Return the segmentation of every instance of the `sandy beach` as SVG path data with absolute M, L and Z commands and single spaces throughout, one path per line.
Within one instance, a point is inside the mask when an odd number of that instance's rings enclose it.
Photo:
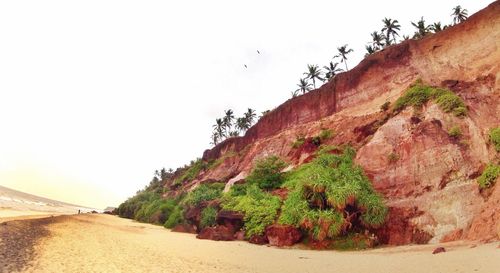
M 447 252 L 433 255 L 432 251 L 437 245 L 427 245 L 379 248 L 374 250 L 353 252 L 319 251 L 296 249 L 280 249 L 272 247 L 253 245 L 246 242 L 217 242 L 196 239 L 194 235 L 173 232 L 158 226 L 143 224 L 109 215 L 93 214 L 69 215 L 35 219 L 10 221 L 0 224 L 0 272 L 243 272 L 417 272 L 494 272 L 500 268 L 500 251 L 498 242 L 471 247 L 471 243 L 461 243 L 443 244 Z

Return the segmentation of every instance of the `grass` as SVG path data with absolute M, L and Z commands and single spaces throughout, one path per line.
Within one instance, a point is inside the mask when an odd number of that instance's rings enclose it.
M 500 174 L 500 165 L 493 164 L 489 164 L 478 179 L 477 181 L 481 189 L 485 189 L 490 187 L 493 186 L 496 180 Z
M 321 133 L 317 136 L 323 141 L 326 140 L 330 138 L 334 135 L 333 131 L 329 129 L 323 129 L 319 132 Z
M 259 160 L 255 163 L 254 167 L 249 175 L 246 179 L 246 182 L 250 184 L 257 184 L 261 189 L 270 190 L 274 189 L 281 186 L 283 179 L 283 175 L 281 172 L 287 165 L 283 160 L 276 156 L 270 156 Z
M 492 128 L 489 133 L 489 138 L 492 144 L 494 145 L 497 152 L 500 152 L 500 127 L 495 127 L 497 128 Z
M 343 153 L 339 155 L 328 153 L 326 148 L 320 150 L 316 159 L 311 162 L 301 166 L 289 174 L 283 186 L 289 188 L 290 192 L 281 209 L 282 211 L 278 223 L 293 225 L 306 231 L 316 239 L 333 238 L 347 231 L 344 224 L 348 221 L 344 212 L 349 207 L 355 207 L 360 213 L 359 220 L 367 227 L 378 227 L 384 223 L 387 213 L 387 209 L 381 196 L 374 191 L 370 182 L 359 166 L 354 165 L 353 160 L 355 152 L 351 147 L 345 147 Z
M 197 177 L 201 170 L 205 169 L 207 167 L 205 163 L 200 159 L 195 160 L 197 161 L 191 162 L 193 163 L 189 166 L 187 168 L 179 177 L 175 179 L 174 184 L 180 184 L 191 181 Z
M 423 85 L 421 82 L 417 82 L 408 89 L 403 96 L 399 97 L 394 104 L 392 109 L 394 113 L 398 113 L 407 107 L 412 105 L 415 109 L 419 109 L 430 100 L 434 100 L 443 111 L 447 113 L 452 113 L 458 117 L 464 117 L 467 113 L 467 109 L 462 99 L 450 90 Z
M 305 140 L 306 140 L 304 136 L 297 136 L 295 141 L 292 144 L 292 148 L 296 149 L 297 148 L 301 147 L 305 142 Z
M 222 199 L 222 208 L 226 210 L 238 211 L 244 213 L 244 228 L 246 237 L 249 238 L 254 235 L 260 235 L 264 233 L 266 227 L 272 224 L 275 220 L 278 214 L 278 211 L 281 205 L 281 202 L 279 198 L 263 191 L 255 184 L 247 186 L 245 195 L 235 195 L 228 193 Z
M 452 127 L 451 127 L 449 131 L 448 130 L 448 135 L 453 138 L 457 139 L 461 137 L 462 136 L 462 132 L 460 127 L 456 125 Z

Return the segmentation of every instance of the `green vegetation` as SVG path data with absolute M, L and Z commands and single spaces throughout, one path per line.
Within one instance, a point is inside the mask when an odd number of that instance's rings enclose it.
M 177 205 L 167 219 L 164 224 L 164 227 L 167 228 L 172 228 L 179 224 L 183 223 L 185 221 L 184 218 L 184 211 L 182 206 L 181 205 Z
M 260 235 L 264 233 L 266 227 L 272 224 L 276 218 L 281 204 L 281 202 L 279 198 L 263 191 L 255 184 L 248 186 L 244 195 L 227 194 L 223 197 L 222 208 L 226 210 L 238 211 L 244 213 L 244 224 L 245 234 L 248 238 L 254 235 Z
M 328 129 L 322 129 L 319 135 L 318 136 L 322 141 L 326 140 L 332 137 L 333 135 L 333 134 L 332 130 Z
M 500 174 L 500 165 L 490 164 L 489 164 L 478 179 L 478 183 L 480 188 L 483 189 L 491 187 L 493 185 Z
M 214 183 L 210 184 L 202 184 L 200 185 L 190 192 L 189 192 L 184 200 L 184 204 L 195 207 L 199 205 L 203 202 L 214 200 L 220 198 L 225 185 L 224 183 Z
M 380 106 L 381 111 L 385 112 L 386 111 L 390 108 L 390 102 L 386 101 L 388 102 L 386 102 Z
M 399 155 L 393 152 L 391 152 L 388 156 L 388 161 L 391 163 L 397 162 L 399 159 Z
M 183 171 L 182 175 L 180 175 L 176 180 L 175 178 L 174 184 L 180 184 L 191 181 L 197 177 L 201 170 L 205 169 L 206 165 L 201 159 L 197 159 L 196 161 L 191 162 L 191 165 L 187 167 L 187 169 Z
M 246 179 L 247 183 L 252 184 L 256 184 L 259 188 L 267 190 L 278 188 L 282 184 L 284 176 L 281 172 L 287 165 L 283 160 L 276 156 L 270 156 L 259 160 L 258 159 L 252 171 Z
M 448 135 L 453 138 L 457 139 L 461 137 L 462 136 L 462 132 L 460 126 L 456 125 L 452 127 L 451 127 L 449 131 L 448 130 Z
M 497 152 L 500 152 L 500 127 L 495 127 L 497 128 L 492 128 L 489 133 L 489 137 L 491 142 L 494 145 Z
M 384 223 L 387 211 L 382 199 L 373 189 L 370 182 L 360 167 L 354 165 L 353 160 L 355 152 L 351 147 L 345 147 L 342 155 L 337 155 L 326 153 L 327 148 L 320 151 L 317 158 L 311 162 L 303 165 L 290 173 L 284 186 L 291 190 L 283 205 L 279 223 L 293 225 L 301 228 L 308 232 L 316 239 L 332 238 L 345 233 L 356 226 L 354 226 L 359 220 L 363 226 L 376 227 Z
M 207 206 L 209 207 L 204 208 L 201 213 L 200 226 L 202 228 L 213 226 L 216 224 L 217 210 L 217 209 L 211 206 Z
M 398 113 L 408 106 L 412 106 L 416 109 L 419 109 L 430 100 L 433 98 L 443 111 L 447 113 L 453 113 L 456 117 L 461 117 L 467 115 L 467 110 L 464 103 L 461 98 L 451 91 L 446 89 L 432 87 L 424 85 L 420 82 L 417 82 L 404 93 L 393 105 L 393 112 Z
M 234 137 L 239 136 L 240 133 L 244 133 L 255 123 L 256 113 L 254 109 L 248 108 L 247 111 L 243 115 L 243 116 L 235 119 L 234 113 L 232 109 L 225 110 L 223 118 L 217 118 L 216 122 L 213 126 L 213 130 L 211 138 L 212 140 L 211 144 L 216 145 L 221 142 L 225 139 L 229 137 Z
M 306 140 L 304 136 L 297 136 L 295 141 L 292 144 L 292 148 L 296 149 L 297 148 L 301 147 L 305 142 L 305 140 Z

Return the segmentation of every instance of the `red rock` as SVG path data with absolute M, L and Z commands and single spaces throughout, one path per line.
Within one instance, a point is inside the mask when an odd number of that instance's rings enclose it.
M 436 254 L 444 252 L 446 252 L 445 248 L 443 247 L 439 247 L 435 248 L 433 252 L 432 253 L 432 254 Z
M 277 196 L 283 201 L 287 198 L 289 190 L 285 188 L 281 188 L 271 191 L 271 193 L 272 195 Z
M 444 236 L 441 240 L 442 243 L 447 242 L 455 241 L 461 239 L 463 232 L 463 230 L 462 229 L 458 229 L 451 232 Z
M 214 227 L 207 227 L 201 230 L 201 231 L 197 236 L 198 239 L 205 239 L 217 241 L 230 241 L 234 240 L 234 234 L 232 230 L 224 226 L 216 226 Z
M 189 233 L 196 234 L 196 227 L 192 225 L 186 224 L 178 224 L 180 225 L 176 225 L 171 231 L 176 232 Z
M 235 232 L 234 237 L 234 239 L 240 241 L 244 241 L 245 239 L 245 232 L 240 230 L 240 231 Z
M 302 237 L 301 232 L 296 228 L 292 226 L 288 225 L 281 225 L 275 224 L 266 228 L 265 234 L 268 239 L 270 245 L 282 247 L 285 246 L 291 246 L 300 241 Z
M 243 227 L 244 221 L 243 223 L 244 214 L 239 212 L 222 210 L 218 212 L 217 217 L 217 222 L 219 225 L 223 225 L 227 227 L 234 232 L 238 231 L 239 230 Z
M 254 235 L 250 237 L 249 242 L 253 244 L 263 245 L 268 243 L 269 242 L 266 236 L 264 235 Z

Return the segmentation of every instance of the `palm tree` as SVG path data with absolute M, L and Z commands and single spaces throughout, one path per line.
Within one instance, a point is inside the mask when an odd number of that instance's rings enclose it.
M 296 85 L 300 88 L 295 91 L 300 91 L 304 94 L 309 91 L 311 90 L 311 85 L 307 80 L 307 78 L 303 78 L 305 79 L 300 79 L 300 83 Z
M 376 50 L 371 46 L 373 45 L 366 45 L 365 48 L 367 52 L 365 55 L 365 57 L 372 54 L 376 52 Z
M 236 129 L 243 132 L 244 131 L 248 129 L 248 125 L 247 121 L 245 117 L 239 117 L 241 118 L 237 118 L 236 123 Z
M 401 27 L 399 24 L 398 20 L 393 20 L 389 18 L 384 18 L 382 21 L 384 25 L 381 31 L 386 33 L 385 34 L 386 46 L 387 46 L 391 45 L 391 35 L 392 37 L 392 41 L 396 43 L 396 36 L 398 36 L 398 30 L 399 32 Z
M 248 125 L 248 128 L 252 126 L 254 122 L 256 117 L 256 113 L 254 109 L 248 108 L 246 113 L 244 113 L 244 118 L 245 118 Z
M 324 66 L 325 71 L 326 69 L 325 77 L 329 82 L 337 73 L 342 71 L 342 69 L 337 67 L 338 63 L 329 62 L 329 64 L 328 66 Z
M 344 62 L 346 67 L 346 71 L 348 71 L 347 62 L 347 54 L 348 54 L 354 51 L 352 49 L 348 49 L 348 45 L 346 44 L 342 46 L 337 48 L 339 54 L 333 57 L 340 57 L 341 58 L 341 62 Z
M 232 123 L 234 119 L 234 114 L 232 110 L 230 109 L 229 109 L 225 111 L 225 116 L 223 118 L 223 123 L 224 125 L 227 129 L 227 131 L 230 131 L 232 126 Z
M 306 75 L 306 78 L 312 79 L 314 88 L 316 88 L 315 85 L 315 79 L 320 79 L 318 80 L 324 81 L 324 80 L 321 76 L 321 71 L 318 65 L 307 65 L 308 69 L 308 71 L 303 74 Z
M 429 26 L 431 27 L 429 27 L 431 31 L 433 31 L 435 33 L 442 31 L 444 28 L 442 27 L 440 22 L 436 22 L 432 25 Z
M 293 91 L 291 93 L 292 98 L 294 98 L 298 96 L 299 96 L 299 91 L 297 90 Z
M 239 136 L 239 131 L 232 131 L 229 133 L 229 137 L 235 137 Z
M 419 39 L 427 35 L 430 31 L 430 26 L 426 26 L 425 23 L 425 21 L 422 16 L 421 18 L 417 23 L 411 22 L 411 23 L 417 30 L 414 35 L 413 38 Z
M 451 15 L 453 18 L 453 23 L 455 24 L 460 23 L 466 20 L 468 16 L 468 12 L 467 9 L 462 9 L 460 5 L 458 5 L 452 9 L 453 13 Z
M 371 32 L 372 42 L 372 47 L 375 51 L 379 50 L 384 47 L 384 43 L 383 40 L 386 39 L 383 33 L 380 33 L 376 31 L 375 30 L 372 34 Z
M 410 39 L 409 35 L 403 35 L 402 37 L 402 41 L 405 41 Z
M 212 140 L 211 144 L 215 145 L 214 146 L 218 144 L 219 140 L 219 136 L 217 132 L 214 129 L 214 133 L 213 131 L 211 138 Z
M 223 120 L 224 119 L 219 118 L 217 119 L 216 120 L 216 124 L 213 125 L 213 129 L 214 129 L 212 138 L 217 140 L 215 143 L 222 139 L 226 136 L 226 126 Z

